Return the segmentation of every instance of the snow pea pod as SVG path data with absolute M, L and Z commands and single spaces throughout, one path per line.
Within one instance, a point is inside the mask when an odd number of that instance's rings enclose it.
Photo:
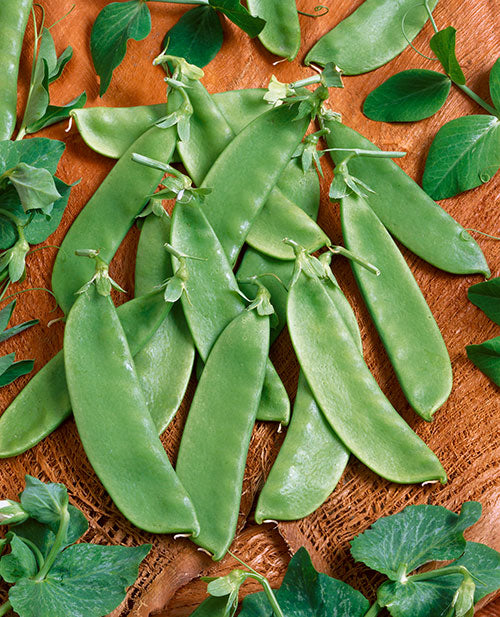
M 346 247 L 369 262 L 376 263 L 381 273 L 376 277 L 354 262 L 350 262 L 358 285 L 393 366 L 405 396 L 414 410 L 426 420 L 430 421 L 434 413 L 448 398 L 452 385 L 452 373 L 450 359 L 442 336 L 431 312 L 405 260 L 388 232 L 363 198 L 353 195 L 341 199 L 341 216 L 343 235 Z
M 19 63 L 24 34 L 32 5 L 32 0 L 3 0 L 1 9 L 0 30 L 0 56 L 1 60 L 0 69 L 0 141 L 10 139 L 14 130 L 16 122 L 17 90 Z
M 77 109 L 70 112 L 70 116 L 74 118 L 76 125 L 81 136 L 87 145 L 98 153 L 111 158 L 119 159 L 135 141 L 153 125 L 156 121 L 165 116 L 166 103 L 131 107 L 106 107 L 102 106 Z
M 365 0 L 354 12 L 321 38 L 308 53 L 305 59 L 307 65 L 312 63 L 323 66 L 332 61 L 347 75 L 355 75 L 371 71 L 385 64 L 401 53 L 423 28 L 429 16 L 424 6 L 412 0 Z M 438 0 L 426 0 L 430 10 L 434 9 Z
M 270 108 L 269 104 L 263 99 L 266 89 L 262 88 L 256 88 L 254 89 L 244 89 L 212 94 L 212 98 L 227 120 L 236 135 L 251 122 Z
M 206 361 L 210 351 L 221 332 L 245 307 L 235 278 L 222 246 L 206 218 L 205 213 L 196 201 L 189 202 L 177 201 L 172 217 L 171 243 L 178 252 L 204 259 L 187 259 L 186 264 L 187 277 L 186 292 L 181 299 L 186 319 L 194 341 L 202 360 Z M 289 422 L 290 405 L 287 393 L 272 364 L 269 360 L 266 365 L 266 372 L 261 403 L 258 413 L 258 420 L 277 420 L 285 424 Z
M 269 351 L 269 316 L 260 316 L 256 310 L 244 310 L 224 329 L 209 355 L 193 400 L 182 436 L 176 467 L 177 474 L 190 495 L 200 524 L 200 532 L 193 538 L 194 542 L 212 553 L 214 560 L 220 560 L 226 553 L 235 534 L 240 504 L 244 471 L 264 378 L 266 361 Z
M 65 377 L 63 351 L 59 351 L 45 366 L 40 369 L 4 412 L 0 418 L 0 459 L 15 456 L 33 447 L 54 430 L 71 415 L 71 406 Z M 147 344 L 154 332 L 164 320 L 173 305 L 164 302 L 162 290 L 152 293 L 130 301 L 118 307 L 117 312 L 129 342 L 131 353 L 134 355 Z
M 163 175 L 162 171 L 142 166 L 131 160 L 131 154 L 135 152 L 153 158 L 170 159 L 176 144 L 176 134 L 174 128 L 162 129 L 153 127 L 136 140 L 113 168 L 72 224 L 62 243 L 55 261 L 52 277 L 52 287 L 58 303 L 66 314 L 75 300 L 75 292 L 92 276 L 92 265 L 89 260 L 84 260 L 75 256 L 75 250 L 88 246 L 98 246 L 101 258 L 107 262 L 111 260 L 123 239 L 146 202 L 146 197 L 155 190 Z
M 266 21 L 266 24 L 258 37 L 261 42 L 267 50 L 276 55 L 287 59 L 291 62 L 296 57 L 300 47 L 301 35 L 297 9 L 295 0 L 282 0 L 279 2 L 270 2 L 267 0 L 248 0 L 248 8 L 252 15 L 260 17 Z
M 150 414 L 160 434 L 164 431 L 177 411 L 182 401 L 191 375 L 195 353 L 193 341 L 186 322 L 181 305 L 177 302 L 147 343 L 134 357 L 134 361 L 142 390 L 146 400 Z M 140 296 L 151 292 L 165 281 L 167 277 L 172 275 L 171 261 L 164 247 L 164 243 L 170 241 L 170 219 L 166 213 L 160 217 L 151 214 L 144 220 L 137 251 L 135 277 L 135 295 Z
M 368 204 L 391 234 L 397 238 L 402 244 L 424 260 L 445 271 L 458 274 L 481 273 L 488 277 L 490 272 L 484 256 L 476 241 L 465 231 L 463 227 L 435 202 L 398 166 L 390 159 L 359 157 L 349 160 L 349 171 L 366 183 L 376 193 L 369 193 L 365 198 Z M 371 150 L 379 150 L 374 144 L 352 129 L 338 122 L 324 121 L 325 126 L 330 129 L 330 134 L 325 137 L 329 147 L 356 148 Z M 345 158 L 346 153 L 332 152 L 332 158 L 336 165 Z
M 297 269 L 289 290 L 287 308 L 287 322 L 293 345 L 301 367 L 317 402 L 334 431 L 350 451 L 362 462 L 379 475 L 391 481 L 401 483 L 412 483 L 436 480 L 446 482 L 446 475 L 437 457 L 411 429 L 395 410 L 379 388 L 345 325 L 340 312 L 313 269 L 309 264 L 310 257 L 302 250 L 297 257 Z
M 68 316 L 64 339 L 64 361 L 70 399 L 81 440 L 92 467 L 122 514 L 137 527 L 155 533 L 187 532 L 198 533 L 199 526 L 193 506 L 186 491 L 172 467 L 150 416 L 141 389 L 125 334 L 110 296 L 102 296 L 92 284 L 75 302 Z

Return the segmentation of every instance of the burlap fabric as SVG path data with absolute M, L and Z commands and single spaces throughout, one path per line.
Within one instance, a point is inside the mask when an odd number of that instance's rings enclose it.
M 291 553 L 304 544 L 309 550 L 317 567 L 350 583 L 372 597 L 377 577 L 352 561 L 347 543 L 382 515 L 393 514 L 409 504 L 435 503 L 457 510 L 464 500 L 477 499 L 484 505 L 483 519 L 468 535 L 500 550 L 500 399 L 498 390 L 467 361 L 464 346 L 499 334 L 498 328 L 466 299 L 467 288 L 481 277 L 446 275 L 403 250 L 443 333 L 454 368 L 453 394 L 430 425 L 418 419 L 405 402 L 346 263 L 338 261 L 334 269 L 360 320 L 367 362 L 395 406 L 441 458 L 450 478 L 447 486 L 397 486 L 380 479 L 355 461 L 351 461 L 336 491 L 322 508 L 303 521 L 258 527 L 252 520 L 252 504 L 283 439 L 274 425 L 257 424 L 250 449 L 241 510 L 240 531 L 232 550 L 276 583 L 280 582 Z M 237 564 L 229 557 L 215 565 L 186 540 L 145 534 L 130 526 L 116 510 L 89 465 L 71 420 L 26 455 L 0 462 L 0 496 L 13 498 L 22 487 L 25 472 L 68 485 L 72 502 L 90 518 L 89 542 L 133 544 L 152 541 L 153 549 L 143 565 L 139 579 L 114 617 L 185 616 L 205 597 L 205 584 L 195 580 L 201 574 L 226 572 Z M 116 72 L 105 99 L 98 98 L 98 84 L 91 63 L 88 45 L 92 23 L 107 0 L 45 0 L 47 23 L 55 21 L 76 2 L 75 11 L 52 31 L 59 51 L 70 43 L 76 52 L 62 79 L 52 86 L 53 103 L 63 104 L 85 89 L 89 105 L 125 106 L 160 102 L 165 99 L 161 69 L 151 67 L 165 33 L 186 8 L 152 2 L 153 31 L 146 41 L 129 44 L 127 59 Z M 427 149 L 438 128 L 448 119 L 483 111 L 455 89 L 443 109 L 428 120 L 406 126 L 367 121 L 360 110 L 366 94 L 392 74 L 410 67 L 437 68 L 409 49 L 387 66 L 367 75 L 345 79 L 346 89 L 332 92 L 330 107 L 343 113 L 345 122 L 364 133 L 382 148 L 408 151 L 400 166 L 420 181 Z M 452 24 L 458 29 L 457 51 L 471 87 L 488 101 L 488 71 L 500 53 L 498 3 L 494 0 L 442 0 L 434 14 L 440 27 Z M 211 91 L 266 85 L 272 73 L 284 82 L 311 74 L 298 62 L 270 65 L 275 59 L 256 43 L 226 22 L 224 49 L 206 69 L 205 85 Z M 66 134 L 64 124 L 45 130 L 44 135 L 64 140 L 67 145 L 58 173 L 65 182 L 83 179 L 74 189 L 61 227 L 45 244 L 59 244 L 70 224 L 114 164 L 88 150 L 74 127 Z M 5 343 L 5 352 L 16 350 L 20 358 L 35 357 L 37 370 L 62 347 L 63 323 L 47 324 L 61 313 L 51 311 L 54 301 L 41 291 L 20 297 L 15 322 L 38 316 L 42 324 Z M 482 187 L 441 204 L 466 227 L 499 234 L 498 179 Z M 303 44 L 299 62 L 317 38 L 359 5 L 361 0 L 339 0 L 332 4 L 329 15 L 320 19 L 301 17 Z M 135 251 L 138 233 L 132 229 L 112 263 L 112 276 L 132 294 Z M 28 280 L 17 288 L 48 286 L 56 248 L 47 248 L 28 257 Z M 298 369 L 285 331 L 271 352 L 292 399 L 295 391 Z M 337 208 L 329 204 L 326 192 L 332 171 L 326 158 L 320 222 L 333 241 L 341 241 Z M 192 383 L 184 405 L 162 439 L 173 461 L 194 387 Z M 32 29 L 28 28 L 21 70 L 21 101 L 25 101 L 30 66 Z M 478 237 L 495 275 L 500 275 L 500 250 L 497 242 Z M 28 376 L 0 392 L 2 410 L 27 382 Z M 424 51 L 431 30 L 428 25 L 414 43 Z M 500 615 L 499 603 L 486 608 L 482 617 Z M 299 8 L 310 11 L 316 3 L 298 0 Z

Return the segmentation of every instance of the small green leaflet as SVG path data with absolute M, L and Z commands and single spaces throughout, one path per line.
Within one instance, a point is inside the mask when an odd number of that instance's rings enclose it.
M 51 214 L 53 203 L 61 197 L 55 186 L 54 178 L 48 170 L 31 166 L 25 163 L 18 163 L 15 167 L 5 172 L 2 177 L 8 179 L 17 191 L 19 198 L 25 212 L 32 210 L 40 210 L 47 215 Z
M 223 31 L 219 16 L 216 10 L 207 5 L 200 5 L 186 12 L 179 20 L 167 33 L 163 42 L 163 47 L 169 54 L 185 58 L 188 63 L 201 67 L 205 66 L 218 54 L 223 42 Z
M 66 487 L 62 484 L 50 483 L 46 484 L 31 476 L 26 475 L 26 487 L 21 496 L 21 504 L 24 510 L 33 518 L 44 525 L 59 524 L 62 513 L 68 508 L 68 495 Z
M 27 578 L 35 575 L 38 570 L 37 563 L 34 554 L 24 541 L 15 534 L 10 531 L 7 535 L 10 544 L 11 552 L 1 557 L 0 562 L 0 575 L 7 583 L 14 583 L 23 578 Z
M 436 33 L 430 40 L 430 47 L 435 54 L 442 65 L 446 73 L 452 81 L 460 85 L 464 85 L 466 81 L 465 77 L 456 57 L 455 47 L 456 41 L 456 29 L 450 26 Z
M 22 360 L 12 363 L 11 365 L 7 370 L 0 375 L 0 388 L 8 385 L 20 377 L 30 373 L 34 367 L 34 360 Z
M 369 608 L 369 604 L 362 594 L 351 587 L 347 584 L 317 572 L 312 565 L 311 559 L 305 548 L 300 548 L 292 558 L 281 587 L 275 594 L 278 602 L 284 614 L 288 617 L 308 617 L 312 615 L 316 617 L 362 617 Z M 263 591 L 247 596 L 244 600 L 242 606 L 241 617 L 273 617 L 273 611 Z
M 0 311 L 0 343 L 23 331 L 32 326 L 37 324 L 39 320 L 33 320 L 22 323 L 7 329 L 7 327 L 17 302 L 18 301 L 14 300 Z
M 499 114 L 500 112 L 500 58 L 498 58 L 491 70 L 489 78 L 489 85 L 490 93 L 493 104 Z
M 495 174 L 500 166 L 500 120 L 494 116 L 486 115 L 471 115 L 452 120 L 441 127 L 431 145 L 426 162 L 422 184 L 425 191 L 435 200 L 447 198 L 476 187 L 490 180 Z
M 463 580 L 463 576 L 459 574 L 453 574 L 446 576 L 413 582 L 410 576 L 407 582 L 386 582 L 378 589 L 378 601 L 382 606 L 386 606 L 393 617 L 428 617 L 432 615 L 447 615 L 447 611 L 452 604 L 456 592 Z M 450 566 L 465 566 L 473 578 L 475 589 L 471 591 L 475 603 L 500 587 L 500 554 L 492 549 L 482 544 L 467 541 L 464 554 Z
M 451 81 L 446 75 L 434 71 L 423 69 L 411 69 L 398 73 L 391 77 L 369 94 L 364 103 L 363 111 L 366 116 L 372 120 L 388 122 L 405 122 L 418 121 L 431 116 L 439 110 L 445 102 L 450 91 Z
M 256 37 L 263 29 L 266 23 L 262 18 L 252 16 L 249 12 L 240 2 L 240 0 L 209 0 L 209 4 L 216 10 L 221 12 L 236 25 L 248 34 L 252 38 Z
M 467 356 L 474 364 L 478 368 L 498 386 L 500 387 L 500 336 L 476 345 L 470 345 L 466 346 Z
M 473 285 L 468 289 L 468 298 L 473 304 L 479 308 L 493 321 L 498 325 L 500 325 L 500 277 L 497 277 L 484 282 Z
M 44 614 L 53 617 L 102 617 L 116 608 L 124 598 L 127 587 L 134 583 L 138 575 L 138 567 L 150 549 L 149 545 L 133 548 L 117 546 L 102 546 L 90 544 L 78 544 L 68 548 L 58 555 L 47 577 L 41 582 L 25 578 L 10 589 L 9 598 L 15 611 L 22 617 L 39 617 Z
M 351 553 L 356 561 L 361 561 L 371 568 L 386 575 L 393 580 L 397 580 L 430 561 L 455 559 L 460 556 L 465 548 L 464 530 L 473 525 L 481 517 L 481 505 L 477 502 L 466 502 L 458 515 L 440 506 L 421 505 L 409 506 L 397 514 L 379 519 L 366 531 L 351 542 Z
M 15 362 L 15 353 L 0 357 L 0 387 L 6 386 L 19 377 L 29 373 L 33 370 L 34 364 L 34 360 L 24 360 Z M 38 320 L 34 320 L 23 323 L 6 330 L 9 321 L 15 306 L 16 302 L 15 300 L 0 311 L 0 343 L 7 339 L 38 323 Z M 2 521 L 0 516 L 0 524 L 9 523 L 9 519 Z M 3 257 L 0 261 L 0 268 L 2 268 Z
M 146 3 L 139 0 L 132 0 L 125 2 L 114 2 L 105 6 L 98 16 L 92 28 L 90 46 L 95 69 L 100 78 L 100 97 L 104 94 L 109 87 L 114 69 L 121 63 L 126 53 L 127 41 L 131 39 L 139 41 L 147 37 L 151 30 L 151 15 Z
M 37 132 L 42 129 L 59 122 L 69 117 L 71 110 L 83 108 L 87 99 L 86 93 L 84 91 L 83 93 L 65 105 L 61 106 L 48 105 L 43 116 L 37 121 L 27 127 L 26 132 L 29 134 Z

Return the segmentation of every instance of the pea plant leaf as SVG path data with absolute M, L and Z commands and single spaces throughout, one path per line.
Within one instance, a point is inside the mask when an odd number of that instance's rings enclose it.
M 87 99 L 86 93 L 84 92 L 64 106 L 48 105 L 42 117 L 28 126 L 27 127 L 25 132 L 29 134 L 37 132 L 42 129 L 59 122 L 69 117 L 72 110 L 84 107 Z
M 481 517 L 481 504 L 477 502 L 467 502 L 463 505 L 460 513 L 456 514 L 443 507 L 426 505 L 409 506 L 397 514 L 379 519 L 366 531 L 351 541 L 351 552 L 355 560 L 363 562 L 369 567 L 384 574 L 393 580 L 399 580 L 417 568 L 431 561 L 457 559 L 465 549 L 464 530 L 474 524 Z
M 20 377 L 24 375 L 28 374 L 33 370 L 34 366 L 34 360 L 20 360 L 12 363 L 10 367 L 3 373 L 0 376 L 0 388 L 8 385 Z
M 500 387 L 500 336 L 476 345 L 470 345 L 466 346 L 467 356 L 474 364 L 478 368 L 498 386 Z
M 479 308 L 493 321 L 498 325 L 500 325 L 500 277 L 497 277 L 484 282 L 473 285 L 468 289 L 468 298 L 473 304 Z
M 100 617 L 113 611 L 124 599 L 127 587 L 134 583 L 138 575 L 138 567 L 150 549 L 149 545 L 137 547 L 105 546 L 90 544 L 78 544 L 68 548 L 58 555 L 47 577 L 41 582 L 26 578 L 19 581 L 10 589 L 9 598 L 14 610 L 23 617 L 38 617 L 43 614 L 53 617 Z
M 369 608 L 369 604 L 365 597 L 347 584 L 332 578 L 315 570 L 312 564 L 311 559 L 305 548 L 300 548 L 292 558 L 281 587 L 275 594 L 278 602 L 284 614 L 288 617 L 306 617 L 310 615 L 317 617 L 362 617 Z M 247 596 L 244 600 L 242 606 L 241 617 L 272 617 L 274 613 L 263 591 Z
M 489 81 L 489 86 L 491 98 L 494 106 L 499 113 L 500 111 L 500 58 L 498 58 L 492 68 L 490 72 Z
M 407 122 L 418 121 L 430 117 L 440 109 L 446 101 L 451 85 L 451 80 L 444 74 L 424 69 L 411 69 L 398 73 L 391 77 L 369 94 L 364 103 L 363 110 L 364 114 L 372 120 L 388 122 Z
M 126 54 L 127 41 L 131 39 L 139 41 L 147 37 L 151 30 L 151 15 L 147 4 L 138 0 L 131 0 L 126 2 L 114 2 L 105 6 L 98 16 L 92 28 L 90 45 L 92 57 L 95 69 L 100 78 L 100 97 L 104 94 L 109 87 L 114 69 L 121 63 Z
M 252 38 L 256 37 L 263 29 L 266 23 L 262 18 L 252 16 L 248 10 L 241 4 L 240 0 L 209 0 L 209 4 L 215 9 L 223 13 L 227 18 L 244 31 Z
M 422 184 L 425 191 L 435 200 L 447 198 L 476 187 L 490 180 L 495 174 L 500 166 L 500 120 L 494 116 L 486 115 L 471 115 L 452 120 L 441 127 L 431 145 L 426 161 Z
M 221 48 L 223 41 L 223 31 L 219 16 L 216 10 L 208 5 L 200 5 L 186 12 L 179 20 L 167 33 L 163 42 L 163 47 L 172 55 L 185 58 L 188 63 L 201 67 L 205 66 L 214 58 Z
M 14 362 L 15 357 L 15 353 L 11 353 L 1 357 L 0 358 L 0 377 L 11 367 Z
M 461 574 L 452 574 L 430 579 L 413 581 L 411 576 L 407 581 L 391 581 L 383 584 L 378 591 L 378 603 L 382 606 L 386 606 L 393 617 L 429 617 L 429 615 L 447 615 L 454 601 L 454 597 L 464 578 Z M 465 566 L 473 578 L 473 587 L 471 595 L 472 604 L 476 603 L 482 598 L 500 587 L 500 554 L 483 544 L 467 542 L 463 555 L 450 566 Z
M 19 198 L 25 212 L 32 210 L 40 210 L 45 214 L 50 215 L 55 201 L 62 197 L 57 190 L 52 174 L 46 169 L 34 167 L 22 162 L 11 169 L 4 173 L 2 177 L 8 179 L 17 191 Z
M 27 578 L 35 575 L 38 570 L 37 562 L 34 553 L 25 542 L 14 533 L 10 532 L 8 534 L 11 552 L 5 555 L 0 558 L 0 575 L 7 583 L 14 583 L 23 578 Z
M 30 475 L 26 475 L 26 486 L 20 497 L 21 504 L 24 510 L 33 518 L 44 525 L 59 524 L 62 514 L 68 507 L 69 502 L 67 489 L 64 485 L 55 483 L 44 483 Z
M 4 332 L 7 327 L 13 313 L 17 301 L 15 299 L 11 302 L 0 311 L 0 332 Z
M 455 47 L 456 45 L 456 29 L 450 26 L 438 32 L 431 38 L 430 43 L 431 48 L 442 65 L 446 73 L 452 81 L 460 85 L 464 85 L 466 81 L 465 77 L 456 57 Z
M 33 139 L 18 141 L 0 141 L 0 175 L 9 169 L 21 162 L 25 163 L 34 167 L 46 169 L 53 175 L 56 173 L 57 166 L 66 146 L 62 141 L 44 138 L 33 138 Z
M 0 343 L 5 341 L 32 326 L 37 324 L 39 320 L 33 320 L 22 323 L 7 329 L 8 323 L 11 317 L 16 304 L 16 300 L 15 299 L 0 311 Z

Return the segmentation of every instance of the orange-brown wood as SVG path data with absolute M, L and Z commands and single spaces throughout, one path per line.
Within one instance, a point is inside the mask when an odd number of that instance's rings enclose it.
M 347 542 L 382 515 L 399 511 L 408 503 L 434 503 L 457 509 L 464 500 L 477 499 L 484 504 L 484 518 L 468 535 L 500 549 L 500 399 L 498 389 L 468 362 L 464 347 L 498 335 L 500 330 L 466 299 L 466 288 L 482 279 L 477 276 L 454 276 L 439 271 L 403 250 L 438 322 L 450 352 L 454 373 L 454 391 L 430 426 L 417 418 L 407 406 L 346 264 L 340 262 L 335 271 L 360 320 L 368 365 L 395 406 L 442 459 L 450 478 L 448 486 L 412 487 L 392 485 L 378 478 L 356 462 L 350 463 L 338 488 L 324 507 L 303 522 L 260 527 L 250 522 L 234 542 L 237 554 L 279 583 L 291 552 L 304 543 L 309 548 L 318 567 L 372 594 L 375 579 L 366 569 L 355 566 L 349 555 Z M 29 453 L 0 463 L 0 496 L 13 498 L 22 487 L 24 473 L 68 484 L 73 503 L 83 509 L 92 522 L 88 541 L 134 544 L 151 540 L 155 546 L 141 571 L 141 577 L 116 615 L 186 615 L 205 597 L 205 584 L 192 581 L 202 572 L 221 573 L 236 565 L 229 557 L 215 567 L 186 540 L 149 536 L 132 528 L 114 508 L 87 461 L 71 420 Z M 145 41 L 129 43 L 126 59 L 115 72 L 111 86 L 102 99 L 98 95 L 98 85 L 89 54 L 90 28 L 107 0 L 43 0 L 49 25 L 77 4 L 69 16 L 52 30 L 58 51 L 71 44 L 75 53 L 62 78 L 52 86 L 52 102 L 61 105 L 86 89 L 89 105 L 124 106 L 162 102 L 165 95 L 162 70 L 151 65 L 159 51 L 164 34 L 187 9 L 180 5 L 150 2 L 154 30 Z M 367 75 L 345 78 L 345 89 L 331 92 L 330 107 L 342 113 L 344 121 L 385 149 L 408 151 L 407 157 L 397 162 L 417 181 L 421 180 L 427 150 L 438 128 L 446 121 L 467 114 L 484 112 L 455 88 L 441 111 L 426 121 L 404 125 L 377 123 L 364 118 L 361 108 L 365 96 L 388 77 L 406 68 L 437 68 L 409 48 L 389 64 Z M 203 82 L 210 92 L 266 85 L 272 73 L 285 82 L 311 74 L 300 62 L 316 40 L 358 6 L 362 0 L 326 0 L 331 12 L 319 20 L 301 16 L 302 46 L 297 62 L 272 65 L 276 58 L 228 22 L 224 22 L 225 40 L 221 53 L 206 68 Z M 441 0 L 434 14 L 439 27 L 454 25 L 457 29 L 457 52 L 471 88 L 488 101 L 488 72 L 500 53 L 498 0 Z M 66 122 L 43 131 L 42 135 L 63 140 L 67 146 L 58 173 L 65 182 L 82 181 L 73 190 L 62 224 L 44 244 L 59 245 L 69 226 L 114 164 L 89 150 L 73 127 L 66 133 Z M 20 296 L 14 322 L 37 317 L 42 324 L 3 344 L 2 354 L 15 350 L 20 358 L 36 358 L 36 371 L 62 347 L 64 323 L 48 324 L 61 312 L 52 312 L 53 298 L 40 291 Z M 477 189 L 440 203 L 466 227 L 498 235 L 500 229 L 498 178 Z M 240 528 L 244 527 L 255 495 L 277 451 L 281 438 L 272 427 L 261 425 L 256 428 L 249 458 Z M 131 230 L 112 263 L 112 276 L 132 293 L 137 230 Z M 56 248 L 47 248 L 28 257 L 28 279 L 12 289 L 49 286 Z M 294 396 L 298 367 L 285 332 L 272 350 L 290 395 Z M 327 192 L 332 170 L 326 159 L 320 222 L 333 241 L 341 241 L 336 207 L 328 203 Z M 33 30 L 27 29 L 19 82 L 20 112 L 25 103 L 30 70 Z M 189 402 L 163 438 L 169 454 L 174 457 Z M 500 250 L 497 242 L 478 237 L 495 277 L 500 274 Z M 31 377 L 24 377 L 0 392 L 0 410 L 4 409 Z M 424 51 L 432 30 L 428 24 L 414 43 Z M 481 617 L 500 615 L 500 602 L 485 609 Z M 310 13 L 316 2 L 298 0 L 299 8 Z

